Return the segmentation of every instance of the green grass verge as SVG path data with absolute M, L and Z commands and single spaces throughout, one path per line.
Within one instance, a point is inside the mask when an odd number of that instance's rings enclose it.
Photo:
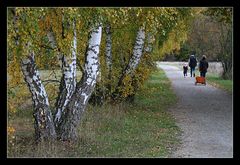
M 8 151 L 8 157 L 169 157 L 170 149 L 179 143 L 178 137 L 179 129 L 176 125 L 174 120 L 167 111 L 168 108 L 176 102 L 176 97 L 171 89 L 170 82 L 166 77 L 163 71 L 161 70 L 152 74 L 149 79 L 144 85 L 141 91 L 137 93 L 134 104 L 104 105 L 101 107 L 96 107 L 88 106 L 79 127 L 79 140 L 74 144 L 58 142 L 36 145 L 34 143 L 33 136 L 34 132 L 32 123 L 31 112 L 29 109 L 23 113 L 25 114 L 17 113 L 14 120 L 8 121 L 16 128 L 15 139 L 9 146 Z
M 230 93 L 232 93 L 233 85 L 233 81 L 231 80 L 226 80 L 222 79 L 219 75 L 211 73 L 207 73 L 206 78 L 208 83 L 212 85 L 222 89 Z

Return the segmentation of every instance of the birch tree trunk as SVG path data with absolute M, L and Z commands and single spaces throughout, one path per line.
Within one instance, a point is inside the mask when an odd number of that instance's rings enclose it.
M 29 56 L 21 61 L 21 67 L 25 82 L 27 83 L 30 92 L 32 96 L 32 100 L 34 109 L 33 113 L 34 121 L 35 135 L 35 139 L 37 142 L 45 140 L 51 140 L 56 138 L 56 134 L 52 115 L 50 108 L 47 94 L 43 85 L 41 81 L 39 73 L 36 67 L 35 61 L 33 52 Z M 16 10 L 15 8 L 10 11 L 12 11 L 14 16 L 13 20 L 14 24 L 14 29 L 16 34 L 15 38 L 15 42 L 16 46 L 19 46 L 19 41 L 20 37 L 18 33 L 17 20 L 18 22 L 18 16 L 16 16 Z
M 121 95 L 119 89 L 123 86 L 123 82 L 124 78 L 128 75 L 132 77 L 132 75 L 135 70 L 140 62 L 141 57 L 143 53 L 144 44 L 145 36 L 145 32 L 144 27 L 140 27 L 137 33 L 135 45 L 134 44 L 133 54 L 129 61 L 129 62 L 125 69 L 124 69 L 122 74 L 118 82 L 118 84 L 112 96 L 113 100 L 117 100 L 120 95 Z
M 106 39 L 106 61 L 108 72 L 108 77 L 109 83 L 107 85 L 107 94 L 108 96 L 111 92 L 111 82 L 110 84 L 111 80 L 112 66 L 112 56 L 111 51 L 112 47 L 111 32 L 111 28 L 110 24 L 107 24 L 106 31 L 106 36 L 107 34 Z
M 77 43 L 76 30 L 74 27 L 74 34 L 72 48 L 72 52 L 70 56 L 68 56 L 62 55 L 60 59 L 61 59 L 61 64 L 62 76 L 60 85 L 59 89 L 59 93 L 58 98 L 56 104 L 56 112 L 54 121 L 55 121 L 56 128 L 58 128 L 58 125 L 62 119 L 63 114 L 64 115 L 67 104 L 69 103 L 72 96 L 75 90 L 76 86 L 76 55 Z
M 129 103 L 133 103 L 135 98 L 135 95 L 137 91 L 139 88 L 138 79 L 135 75 L 135 74 L 131 76 L 132 80 L 133 91 L 132 94 L 131 94 L 127 96 L 126 101 L 131 102 Z M 148 33 L 146 39 L 146 44 L 145 44 L 146 46 L 144 48 L 144 52 L 149 53 L 146 55 L 150 55 L 151 51 L 152 53 L 153 47 L 154 37 L 152 33 Z M 151 60 L 147 61 L 144 61 L 147 63 L 151 65 L 152 65 L 151 62 Z
M 79 123 L 82 116 L 83 111 L 84 112 L 89 99 L 94 89 L 96 84 L 96 80 L 99 73 L 99 50 L 101 39 L 102 31 L 102 27 L 103 26 L 99 25 L 95 27 L 94 27 L 92 31 L 90 32 L 88 45 L 87 50 L 85 56 L 85 61 L 84 72 L 81 81 L 76 85 L 76 89 L 73 94 L 69 102 L 66 107 L 66 112 L 63 117 L 63 119 L 59 124 L 59 138 L 62 140 L 76 140 L 77 138 L 77 127 Z
M 112 56 L 111 51 L 112 47 L 111 32 L 111 27 L 109 23 L 106 26 L 105 33 L 106 31 L 106 42 L 105 57 L 107 69 L 107 76 L 108 80 L 106 85 L 106 89 L 104 89 L 100 84 L 98 80 L 94 91 L 90 98 L 89 103 L 94 106 L 98 105 L 99 106 L 103 105 L 104 101 L 111 95 L 111 81 L 112 63 Z M 100 75 L 99 78 L 101 76 L 101 72 L 100 71 Z
M 125 73 L 122 75 L 125 75 L 129 74 L 134 71 L 137 67 L 140 61 L 142 55 L 144 44 L 145 36 L 145 32 L 144 27 L 140 27 L 137 33 L 136 40 L 133 51 L 133 54 L 126 68 L 123 73 Z
M 35 133 L 35 137 L 37 141 L 41 141 L 46 139 L 54 139 L 56 138 L 56 134 L 52 115 L 50 108 L 47 94 L 43 85 L 41 81 L 39 73 L 36 67 L 34 58 L 34 54 L 32 54 L 27 58 L 23 60 L 22 61 L 21 66 L 24 77 L 24 79 L 27 84 L 32 95 L 33 104 L 34 106 L 34 110 L 33 114 L 35 121 L 34 120 Z

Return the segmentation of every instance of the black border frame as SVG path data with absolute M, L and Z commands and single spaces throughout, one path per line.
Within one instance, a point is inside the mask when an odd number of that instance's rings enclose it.
M 1 118 L 0 121 L 1 134 L 0 139 L 0 152 L 1 156 L 0 160 L 14 159 L 12 158 L 7 158 L 7 143 L 6 145 L 7 137 L 7 109 L 6 105 L 7 101 L 7 90 L 6 75 L 7 71 L 6 69 L 6 65 L 7 39 L 7 8 L 16 6 L 21 7 L 233 7 L 233 45 L 233 54 L 234 52 L 233 61 L 234 68 L 233 73 L 233 126 L 234 135 L 233 142 L 234 145 L 233 150 L 233 160 L 240 160 L 240 155 L 239 150 L 240 146 L 239 139 L 240 126 L 239 121 L 240 115 L 239 108 L 237 108 L 237 98 L 239 98 L 240 84 L 238 77 L 239 69 L 238 70 L 239 62 L 239 56 L 238 47 L 239 43 L 238 39 L 239 33 L 239 26 L 238 22 L 239 18 L 239 11 L 240 1 L 236 0 L 217 0 L 219 1 L 211 0 L 163 0 L 159 1 L 149 0 L 146 1 L 134 0 L 129 1 L 129 0 L 92 0 L 85 1 L 69 0 L 65 1 L 61 0 L 55 1 L 46 0 L 38 1 L 28 1 L 24 0 L 20 1 L 8 0 L 2 0 L 0 3 L 2 13 L 0 18 L 3 23 L 0 27 L 1 35 L 0 39 L 2 39 L 0 48 L 2 49 L 2 56 L 0 62 L 0 66 L 2 66 L 0 70 L 2 76 L 1 77 L 1 87 L 2 85 L 0 104 L 1 104 L 0 115 Z M 226 158 L 216 158 L 221 160 Z

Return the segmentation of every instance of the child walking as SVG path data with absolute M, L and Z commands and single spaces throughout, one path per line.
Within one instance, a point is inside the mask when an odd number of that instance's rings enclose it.
M 187 75 L 188 67 L 186 63 L 185 63 L 183 67 L 183 69 L 184 79 Z

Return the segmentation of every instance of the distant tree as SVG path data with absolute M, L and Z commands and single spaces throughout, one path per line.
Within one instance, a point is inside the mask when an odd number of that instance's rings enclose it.
M 220 29 L 219 40 L 215 40 L 218 41 L 220 46 L 220 50 L 218 53 L 218 58 L 221 62 L 223 67 L 223 72 L 222 77 L 226 79 L 232 78 L 232 43 L 233 45 L 232 40 L 233 40 L 232 35 L 233 31 L 232 30 L 233 12 L 233 8 L 227 7 L 224 7 L 220 8 L 208 8 L 204 13 L 204 14 L 209 16 L 219 23 Z

